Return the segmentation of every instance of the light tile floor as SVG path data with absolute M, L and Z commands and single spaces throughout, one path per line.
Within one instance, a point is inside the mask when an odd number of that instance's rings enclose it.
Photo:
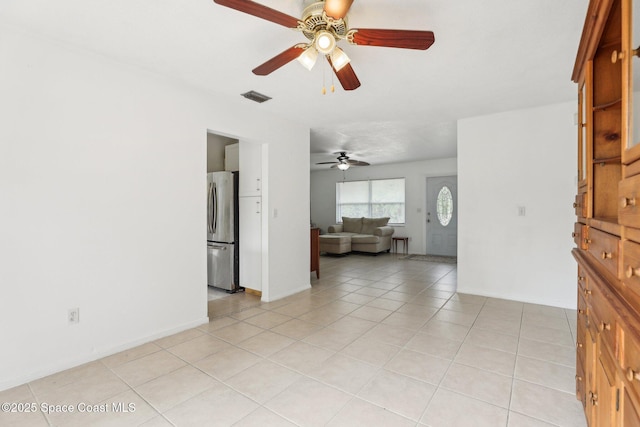
M 111 426 L 366 426 L 499 427 L 586 426 L 580 405 L 574 395 L 575 311 L 456 293 L 456 265 L 398 259 L 393 253 L 374 256 L 352 254 L 343 258 L 321 257 L 321 280 L 312 275 L 312 289 L 276 302 L 262 303 L 251 294 L 237 294 L 209 301 L 210 323 L 0 393 L 0 402 L 38 403 L 35 413 L 0 413 L 1 426 Z M 41 412 L 41 405 L 74 405 L 76 412 Z M 80 402 L 99 412 L 78 413 Z M 118 403 L 135 411 L 116 411 Z

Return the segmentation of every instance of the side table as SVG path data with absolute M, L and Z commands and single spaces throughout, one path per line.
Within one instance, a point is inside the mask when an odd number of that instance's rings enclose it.
M 402 241 L 403 243 L 403 254 L 408 254 L 408 243 L 409 239 L 408 237 L 404 237 L 394 236 L 396 237 L 392 237 L 392 244 L 394 248 L 394 251 L 397 255 L 398 251 L 398 241 Z

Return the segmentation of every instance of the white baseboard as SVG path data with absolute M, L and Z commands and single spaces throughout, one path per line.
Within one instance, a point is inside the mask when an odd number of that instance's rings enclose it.
M 289 289 L 285 292 L 280 294 L 272 294 L 268 297 L 263 293 L 261 301 L 266 302 L 270 302 L 284 298 L 303 291 L 310 289 L 312 285 L 308 284 L 307 285 L 303 285 L 297 288 Z
M 19 375 L 9 379 L 3 379 L 0 383 L 0 392 L 59 372 L 87 363 L 130 349 L 137 346 L 205 324 L 209 322 L 208 317 L 187 323 L 169 329 L 151 334 L 141 338 L 114 346 L 107 349 L 93 351 L 80 357 L 55 362 L 43 367 L 39 367 L 27 373 Z

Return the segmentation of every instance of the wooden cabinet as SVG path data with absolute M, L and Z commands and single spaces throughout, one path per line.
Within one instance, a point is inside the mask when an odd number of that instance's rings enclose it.
M 589 427 L 640 427 L 640 208 L 636 203 L 640 190 L 640 97 L 636 97 L 632 82 L 640 80 L 640 61 L 637 49 L 640 44 L 640 0 L 590 0 L 572 79 L 578 84 L 578 158 L 577 163 L 578 187 L 573 205 L 577 219 L 572 234 L 576 245 L 573 254 L 578 263 L 578 310 L 576 348 L 576 396 L 582 402 Z M 634 107 L 634 97 L 639 101 Z
M 640 416 L 638 413 L 638 406 L 634 404 L 632 400 L 626 390 L 625 388 L 621 393 L 620 403 L 621 421 L 621 425 L 628 426 L 640 426 Z
M 640 108 L 640 87 L 634 87 L 640 80 L 640 60 L 636 51 L 640 45 L 640 1 L 625 1 L 622 5 L 623 12 L 622 17 L 623 34 L 622 41 L 623 45 L 622 56 L 627 59 L 622 61 L 623 71 L 623 103 L 622 107 L 624 119 L 624 130 L 626 138 L 623 140 L 622 161 L 625 166 L 624 175 L 626 177 L 640 173 L 640 163 L 636 162 L 640 159 Z
M 320 256 L 319 243 L 320 229 L 316 227 L 310 229 L 310 272 L 316 272 L 316 278 L 320 279 L 319 278 L 320 274 Z
M 618 191 L 619 196 L 618 215 L 620 224 L 631 227 L 640 228 L 640 174 L 622 180 L 619 182 Z

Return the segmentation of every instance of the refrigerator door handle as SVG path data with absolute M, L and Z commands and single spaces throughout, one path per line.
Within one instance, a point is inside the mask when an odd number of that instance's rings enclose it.
M 213 184 L 211 183 L 209 184 L 208 195 L 208 210 L 207 223 L 208 231 L 209 233 L 213 233 Z
M 222 250 L 226 251 L 227 249 L 227 247 L 226 246 L 212 245 L 208 245 L 208 248 L 220 250 Z
M 218 198 L 217 187 L 215 183 L 213 183 L 213 218 L 212 231 L 213 233 L 217 233 L 218 211 Z

